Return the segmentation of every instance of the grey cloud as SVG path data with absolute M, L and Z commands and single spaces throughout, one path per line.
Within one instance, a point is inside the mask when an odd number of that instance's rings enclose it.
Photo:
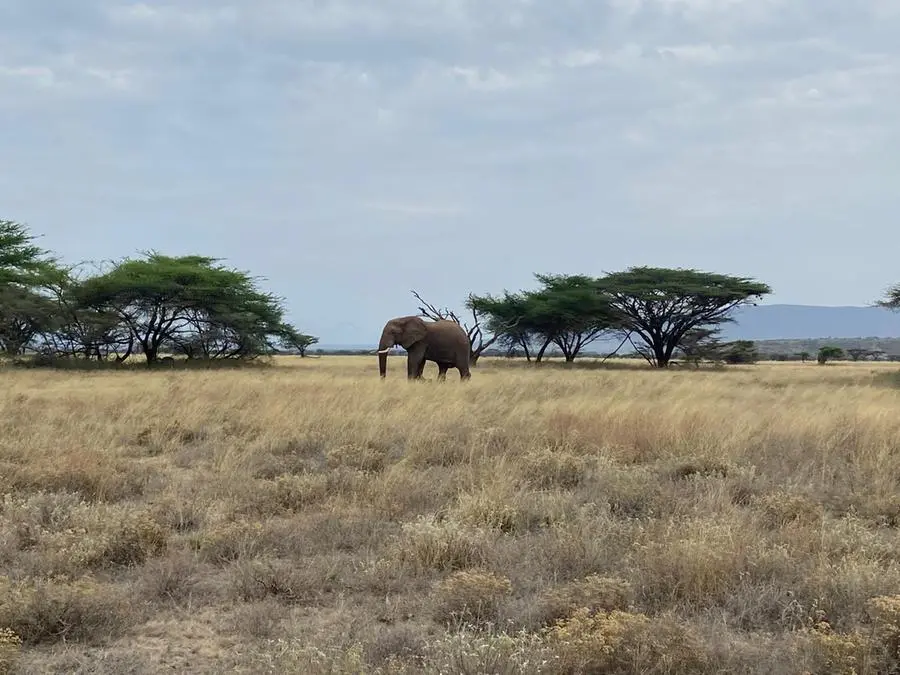
M 361 330 L 409 308 L 408 287 L 417 287 L 441 305 L 461 301 L 466 292 L 530 284 L 532 271 L 599 271 L 639 263 L 697 265 L 759 276 L 772 283 L 783 301 L 864 302 L 894 278 L 888 252 L 899 242 L 893 228 L 900 105 L 900 14 L 888 0 L 633 0 L 536 2 L 527 0 L 386 0 L 382 2 L 257 0 L 126 3 L 120 0 L 89 0 L 51 12 L 45 3 L 13 0 L 0 8 L 0 142 L 18 171 L 0 177 L 0 196 L 11 217 L 27 221 L 67 258 L 118 256 L 151 246 L 221 255 L 264 275 L 289 299 L 298 321 L 330 342 L 366 338 L 341 333 L 348 307 Z M 842 235 L 863 219 L 882 244 L 869 253 Z M 835 284 L 813 284 L 789 252 L 771 250 L 781 240 Z M 467 232 L 466 262 L 459 266 L 453 231 L 457 226 Z M 826 274 L 843 252 L 858 277 Z M 390 283 L 382 279 L 381 261 L 398 268 Z

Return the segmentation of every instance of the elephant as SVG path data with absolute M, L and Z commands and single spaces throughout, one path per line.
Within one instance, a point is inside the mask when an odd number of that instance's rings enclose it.
M 399 344 L 407 351 L 407 379 L 421 379 L 426 361 L 434 361 L 439 367 L 438 380 L 444 380 L 448 369 L 454 367 L 458 369 L 461 381 L 470 379 L 470 345 L 467 333 L 455 322 L 450 320 L 424 321 L 420 316 L 404 316 L 390 319 L 385 325 L 378 346 L 379 369 L 382 380 L 386 376 L 387 354 L 393 346 Z

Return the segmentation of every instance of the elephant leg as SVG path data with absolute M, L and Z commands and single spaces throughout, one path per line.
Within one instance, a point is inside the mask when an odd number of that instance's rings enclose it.
M 471 376 L 469 366 L 464 366 L 458 368 L 460 375 L 460 379 L 464 381 L 465 380 L 469 380 Z
M 439 363 L 438 366 L 439 370 L 438 375 L 438 380 L 445 380 L 447 370 L 449 369 L 449 365 L 445 363 Z
M 408 379 L 420 379 L 424 370 L 425 360 L 425 351 L 424 346 L 419 348 L 414 348 L 408 352 L 407 366 L 408 368 Z

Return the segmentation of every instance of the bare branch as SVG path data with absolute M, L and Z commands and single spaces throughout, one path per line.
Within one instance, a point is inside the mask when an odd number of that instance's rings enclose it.
M 485 338 L 481 325 L 481 320 L 475 308 L 471 308 L 472 316 L 472 324 L 462 321 L 454 311 L 448 308 L 440 309 L 436 306 L 424 300 L 416 290 L 410 291 L 420 304 L 417 308 L 420 316 L 433 320 L 451 320 L 461 326 L 466 333 L 470 344 L 470 357 L 473 367 L 482 353 L 493 345 L 502 335 L 502 331 L 497 332 L 489 338 Z
M 453 312 L 446 308 L 442 310 L 424 300 L 416 290 L 410 290 L 414 296 L 421 304 L 418 308 L 419 314 L 424 317 L 433 320 L 452 320 L 459 324 L 460 322 Z

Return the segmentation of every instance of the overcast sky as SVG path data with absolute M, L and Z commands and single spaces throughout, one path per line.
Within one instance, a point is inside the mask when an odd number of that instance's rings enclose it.
M 189 0 L 141 3 L 118 0 L 5 0 L 0 5 L 0 217 L 23 222 L 68 261 L 120 257 L 153 247 L 167 254 L 210 254 L 267 279 L 265 287 L 286 297 L 291 319 L 326 343 L 375 341 L 386 318 L 415 312 L 412 287 L 436 304 L 460 306 L 467 293 L 533 287 L 533 272 L 600 274 L 641 264 L 697 268 L 756 277 L 776 290 L 767 302 L 866 305 L 900 277 L 900 1 L 886 0 Z

